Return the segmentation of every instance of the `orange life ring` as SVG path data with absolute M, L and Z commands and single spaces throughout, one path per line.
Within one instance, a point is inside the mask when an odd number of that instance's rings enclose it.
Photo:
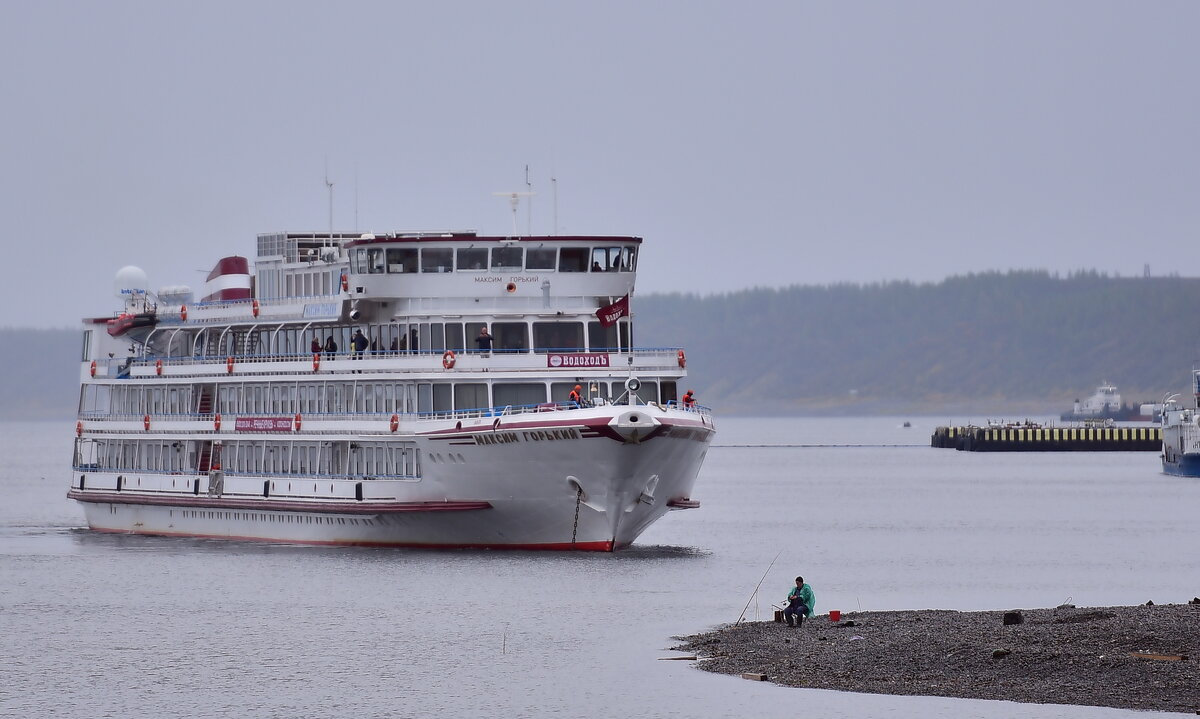
M 150 415 L 145 413 L 143 420 L 144 429 L 149 430 L 151 422 Z
M 221 424 L 222 420 L 221 416 L 218 412 L 214 417 L 213 424 L 214 422 L 214 430 L 218 432 L 221 428 Z
M 320 364 L 320 353 L 313 353 L 313 359 L 312 366 L 314 372 L 319 370 Z
M 234 358 L 228 355 L 226 363 L 227 373 L 232 373 L 234 368 Z
M 181 321 L 187 321 L 187 309 L 186 305 L 181 305 L 180 313 L 180 317 Z
M 342 291 L 347 291 L 349 286 L 348 281 L 348 275 L 344 271 L 341 275 L 341 287 Z
M 686 357 L 685 353 L 682 349 L 677 351 L 677 360 L 679 368 L 686 368 Z
M 456 354 L 451 350 L 446 350 L 442 358 L 442 364 L 445 369 L 451 369 L 455 366 L 456 360 Z
M 300 431 L 302 424 L 302 418 L 300 413 L 297 413 L 294 418 L 294 431 Z
M 81 421 L 77 421 L 76 430 L 77 436 L 82 436 L 83 426 Z
M 398 429 L 399 423 L 399 419 L 397 414 L 392 414 L 390 421 L 390 429 L 394 434 Z
M 90 373 L 93 378 L 96 374 L 97 366 L 96 360 L 92 360 L 90 366 Z
M 157 359 L 155 366 L 157 375 L 162 375 L 163 371 L 163 363 L 161 359 Z
M 259 315 L 260 310 L 260 306 L 258 300 L 254 299 L 252 302 L 252 315 L 257 318 Z

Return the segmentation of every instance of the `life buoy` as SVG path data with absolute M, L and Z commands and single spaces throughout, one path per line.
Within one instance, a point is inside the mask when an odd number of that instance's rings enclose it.
M 313 359 L 312 366 L 314 372 L 319 370 L 320 364 L 320 353 L 313 353 Z
M 76 430 L 77 436 L 82 436 L 83 426 L 81 421 L 77 421 Z
M 143 420 L 144 429 L 149 430 L 151 422 L 150 415 L 145 413 Z
M 234 369 L 234 358 L 228 355 L 226 363 L 227 373 L 232 373 Z
M 252 315 L 257 318 L 260 312 L 260 304 L 255 298 L 252 302 Z
M 96 360 L 92 360 L 90 366 L 90 373 L 93 378 L 96 374 L 97 366 Z
M 157 359 L 155 364 L 156 374 L 161 376 L 163 372 L 163 363 L 161 359 Z
M 341 287 L 342 291 L 347 291 L 349 286 L 348 281 L 348 275 L 345 273 L 341 273 Z
M 397 414 L 392 414 L 390 421 L 390 429 L 394 434 L 398 429 L 399 423 L 399 419 Z
M 302 418 L 300 413 L 297 413 L 294 418 L 294 431 L 300 431 L 302 424 Z
M 187 309 L 186 305 L 181 305 L 180 313 L 180 317 L 181 321 L 187 321 Z
M 442 358 L 442 364 L 445 369 L 451 369 L 455 366 L 456 360 L 456 354 L 451 350 L 446 350 Z
M 682 349 L 677 351 L 677 363 L 680 368 L 686 368 L 686 357 L 685 353 Z
M 222 420 L 221 416 L 218 412 L 217 414 L 215 414 L 213 422 L 215 431 L 219 431 L 221 428 L 221 424 Z

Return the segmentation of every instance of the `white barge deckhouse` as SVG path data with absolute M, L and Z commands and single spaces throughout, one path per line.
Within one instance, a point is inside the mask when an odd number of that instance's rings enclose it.
M 641 238 L 592 236 L 488 237 L 469 232 L 387 234 L 277 233 L 259 235 L 255 268 L 242 256 L 219 260 L 198 300 L 185 286 L 149 291 L 143 271 L 123 267 L 116 280 L 124 305 L 119 315 L 85 320 L 79 408 L 69 497 L 81 503 L 90 527 L 96 531 L 346 545 L 508 548 L 611 551 L 627 546 L 669 510 L 694 508 L 693 486 L 715 429 L 710 412 L 681 391 L 687 357 L 680 347 L 635 347 L 630 305 Z

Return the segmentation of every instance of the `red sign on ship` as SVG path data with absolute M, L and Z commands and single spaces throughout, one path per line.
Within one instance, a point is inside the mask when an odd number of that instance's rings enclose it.
M 257 417 L 253 418 L 239 417 L 235 421 L 235 431 L 270 432 L 290 432 L 293 428 L 293 417 Z
M 609 367 L 609 355 L 605 353 L 552 353 L 547 355 L 547 366 L 551 368 L 578 368 Z

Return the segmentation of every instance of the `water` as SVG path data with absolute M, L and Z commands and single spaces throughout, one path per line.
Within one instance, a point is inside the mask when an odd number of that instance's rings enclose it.
M 816 588 L 818 612 L 918 608 L 982 609 L 1180 602 L 1200 593 L 1200 524 L 1195 521 L 1200 482 L 1162 476 L 1155 453 L 975 454 L 927 448 L 932 420 L 903 429 L 897 419 L 725 419 L 697 487 L 701 510 L 672 513 L 646 533 L 632 550 L 612 555 L 321 548 L 92 534 L 82 528 L 82 513 L 65 495 L 73 423 L 0 424 L 0 636 L 3 640 L 0 716 L 383 717 L 478 715 L 513 717 L 1011 717 L 1144 717 L 1122 710 L 788 689 L 699 671 L 686 662 L 658 661 L 679 636 L 736 620 L 773 558 L 782 550 L 746 616 L 766 619 L 800 573 Z

